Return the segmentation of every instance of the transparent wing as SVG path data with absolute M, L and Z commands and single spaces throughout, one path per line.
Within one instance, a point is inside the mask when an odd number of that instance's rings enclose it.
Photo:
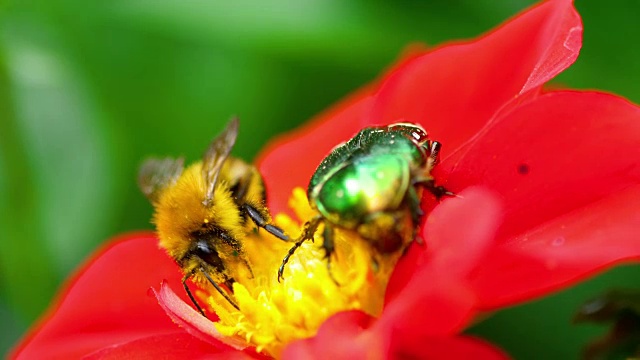
M 139 171 L 138 178 L 138 185 L 145 196 L 153 203 L 157 202 L 159 195 L 164 188 L 175 183 L 182 173 L 184 166 L 184 158 L 150 158 L 143 163 Z
M 205 153 L 203 160 L 202 170 L 206 188 L 205 195 L 204 204 L 208 206 L 211 204 L 219 173 L 220 173 L 222 166 L 229 155 L 235 143 L 237 137 L 239 122 L 237 118 L 233 118 L 229 123 L 224 131 L 217 137 L 213 141 Z

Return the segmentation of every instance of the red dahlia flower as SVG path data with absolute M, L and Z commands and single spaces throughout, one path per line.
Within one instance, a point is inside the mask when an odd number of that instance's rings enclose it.
M 308 125 L 273 142 L 258 161 L 268 187 L 271 213 L 290 213 L 287 202 L 294 188 L 305 186 L 319 161 L 335 146 L 368 125 L 407 121 L 419 123 L 445 147 L 434 177 L 461 197 L 446 199 L 430 209 L 421 229 L 425 245 L 412 245 L 391 276 L 381 312 L 374 317 L 360 310 L 340 311 L 312 330 L 315 336 L 286 343 L 274 355 L 285 357 L 390 358 L 404 356 L 454 358 L 504 358 L 500 351 L 478 339 L 459 335 L 477 314 L 526 301 L 574 284 L 614 264 L 640 259 L 640 211 L 640 109 L 622 98 L 597 92 L 542 91 L 543 84 L 575 61 L 581 46 L 582 24 L 570 0 L 558 0 L 542 3 L 474 41 L 454 43 L 408 57 L 378 81 L 344 101 Z M 222 335 L 230 329 L 215 326 L 185 303 L 185 297 L 169 290 L 181 288 L 181 275 L 173 262 L 159 249 L 152 234 L 134 234 L 122 237 L 101 251 L 71 280 L 47 314 L 13 352 L 15 358 L 69 357 L 192 358 L 196 356 L 259 357 L 264 354 L 233 337 Z M 262 319 L 261 309 L 242 316 Z M 155 287 L 159 302 L 146 291 Z M 306 311 L 305 315 L 324 311 L 318 307 Z M 286 310 L 305 311 L 299 307 Z

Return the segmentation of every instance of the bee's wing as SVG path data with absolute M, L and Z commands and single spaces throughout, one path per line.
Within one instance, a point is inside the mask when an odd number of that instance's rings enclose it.
M 182 173 L 183 169 L 184 159 L 167 157 L 168 158 L 151 158 L 146 160 L 142 165 L 139 171 L 138 178 L 138 184 L 141 190 L 148 199 L 153 203 L 157 202 L 159 195 L 164 188 L 175 183 Z
M 214 192 L 218 178 L 218 176 L 225 161 L 229 155 L 234 145 L 237 136 L 239 123 L 237 118 L 233 118 L 229 123 L 224 131 L 217 137 L 213 141 L 205 153 L 203 160 L 202 170 L 206 188 L 204 201 L 202 202 L 206 205 L 209 205 L 213 199 Z

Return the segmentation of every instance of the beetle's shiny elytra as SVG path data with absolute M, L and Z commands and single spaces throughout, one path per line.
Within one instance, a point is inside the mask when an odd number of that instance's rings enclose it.
M 354 231 L 367 241 L 381 254 L 391 253 L 405 248 L 415 236 L 415 229 L 421 217 L 420 197 L 423 187 L 439 198 L 444 195 L 453 195 L 442 187 L 436 185 L 431 173 L 438 160 L 440 144 L 429 139 L 425 130 L 417 124 L 397 123 L 386 126 L 369 127 L 362 130 L 351 139 L 335 148 L 322 161 L 311 178 L 307 191 L 309 203 L 320 214 L 308 221 L 299 239 L 284 258 L 278 274 L 282 279 L 284 268 L 290 257 L 303 242 L 312 239 L 321 222 L 325 225 L 323 245 L 328 261 L 334 249 L 333 229 L 337 227 Z

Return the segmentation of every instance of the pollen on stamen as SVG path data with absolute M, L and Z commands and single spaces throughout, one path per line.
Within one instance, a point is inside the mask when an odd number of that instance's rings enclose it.
M 283 258 L 294 242 L 284 242 L 262 231 L 246 239 L 244 244 L 253 272 L 253 278 L 249 274 L 239 277 L 233 285 L 234 298 L 240 310 L 235 309 L 215 291 L 208 291 L 207 302 L 220 319 L 215 324 L 218 331 L 226 336 L 242 339 L 258 351 L 277 358 L 288 343 L 313 336 L 324 321 L 338 312 L 357 309 L 374 316 L 381 314 L 387 282 L 400 254 L 382 256 L 375 253 L 368 243 L 354 233 L 337 229 L 335 233 L 336 250 L 331 259 L 331 276 L 328 271 L 323 249 L 320 229 L 316 234 L 315 242 L 306 241 L 290 259 L 284 271 L 284 279 L 278 283 L 277 273 Z M 289 204 L 298 218 L 299 222 L 284 214 L 277 214 L 273 221 L 294 239 L 301 233 L 303 223 L 317 214 L 309 207 L 304 189 L 295 188 Z

